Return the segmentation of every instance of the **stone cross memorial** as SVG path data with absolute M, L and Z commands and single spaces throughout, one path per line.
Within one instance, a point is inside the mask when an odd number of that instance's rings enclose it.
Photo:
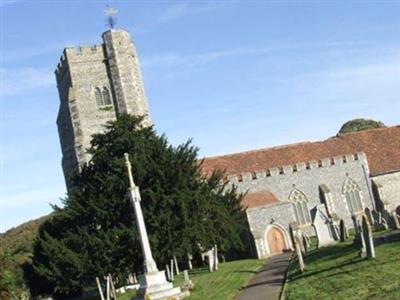
M 133 178 L 131 165 L 129 159 L 129 155 L 125 152 L 125 161 L 128 173 L 129 181 L 130 186 L 128 190 L 128 194 L 133 204 L 136 218 L 136 224 L 138 228 L 142 253 L 144 262 L 143 263 L 143 267 L 144 273 L 139 276 L 139 288 L 136 299 L 147 299 L 151 300 L 160 299 L 180 299 L 189 295 L 188 291 L 182 293 L 179 287 L 173 287 L 172 283 L 167 281 L 165 271 L 159 271 L 153 258 L 147 233 L 140 203 L 141 199 L 140 196 L 139 189 L 135 184 Z

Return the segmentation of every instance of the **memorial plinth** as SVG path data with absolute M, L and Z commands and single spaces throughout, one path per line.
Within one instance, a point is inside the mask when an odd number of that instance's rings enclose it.
M 165 271 L 159 271 L 153 258 L 141 208 L 140 201 L 140 195 L 139 188 L 135 185 L 132 174 L 132 170 L 128 154 L 125 152 L 125 159 L 128 172 L 130 186 L 128 190 L 128 193 L 134 207 L 136 222 L 138 228 L 140 239 L 141 248 L 143 256 L 143 267 L 144 273 L 139 276 L 139 288 L 137 295 L 134 299 L 158 300 L 167 299 L 181 299 L 190 295 L 189 291 L 183 293 L 179 287 L 174 288 L 172 283 L 168 282 L 166 279 Z

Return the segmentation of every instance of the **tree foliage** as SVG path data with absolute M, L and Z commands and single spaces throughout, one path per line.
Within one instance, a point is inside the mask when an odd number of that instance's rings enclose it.
M 34 274 L 31 278 L 31 286 L 39 287 L 33 293 L 80 294 L 83 286 L 92 282 L 96 276 L 100 277 L 110 273 L 120 277 L 120 283 L 131 271 L 142 271 L 142 258 L 132 206 L 127 196 L 128 180 L 123 153 L 129 153 L 135 181 L 140 188 L 142 207 L 153 255 L 159 267 L 164 266 L 174 255 L 182 259 L 189 253 L 194 254 L 199 252 L 199 247 L 208 249 L 217 244 L 221 251 L 241 246 L 240 234 L 244 224 L 243 211 L 240 204 L 240 197 L 234 188 L 228 189 L 222 182 L 222 173 L 216 171 L 208 178 L 202 177 L 197 156 L 198 149 L 192 145 L 190 141 L 174 148 L 165 137 L 157 135 L 152 127 L 141 127 L 141 118 L 125 115 L 107 125 L 105 133 L 94 135 L 89 152 L 92 156 L 91 160 L 72 180 L 74 187 L 63 202 L 64 208 L 54 207 L 55 212 L 52 218 L 44 223 L 39 230 L 39 236 L 35 244 L 33 262 Z
M 386 127 L 385 124 L 379 121 L 368 119 L 358 118 L 360 119 L 354 119 L 347 122 L 343 124 L 339 131 L 339 134 L 354 132 L 370 129 Z
M 20 265 L 23 263 L 24 257 L 9 248 L 0 247 L 0 298 L 5 300 L 10 299 L 17 297 L 18 298 L 26 294 L 26 288 L 24 282 L 22 270 Z

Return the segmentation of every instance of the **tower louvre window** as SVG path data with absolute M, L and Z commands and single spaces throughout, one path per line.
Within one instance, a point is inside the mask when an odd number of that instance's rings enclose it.
M 95 97 L 97 105 L 98 106 L 102 106 L 103 104 L 103 98 L 101 92 L 99 88 L 96 88 L 95 91 Z
M 102 90 L 98 87 L 96 87 L 94 92 L 97 106 L 99 107 L 110 106 L 112 105 L 111 95 L 109 90 L 107 87 L 103 87 Z
M 112 104 L 111 99 L 110 93 L 108 89 L 105 86 L 103 89 L 103 99 L 104 105 L 110 105 Z

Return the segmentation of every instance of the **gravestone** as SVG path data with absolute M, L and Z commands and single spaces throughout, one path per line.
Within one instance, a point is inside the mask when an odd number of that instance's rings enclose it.
M 166 272 L 167 280 L 171 282 L 172 282 L 172 280 L 169 266 L 167 263 L 166 268 Z
M 330 229 L 329 219 L 328 218 L 324 212 L 325 208 L 323 204 L 318 205 L 313 208 L 312 212 L 313 220 L 313 224 L 312 224 L 315 230 L 317 236 L 318 242 L 317 246 L 318 248 L 332 245 L 336 243 L 333 237 L 332 233 Z
M 216 244 L 214 247 L 213 257 L 214 259 L 214 270 L 217 271 L 218 269 L 219 262 L 218 257 L 218 249 Z
M 170 264 L 170 277 L 171 281 L 174 281 L 174 263 L 173 259 L 171 259 Z
M 379 224 L 379 213 L 375 210 L 374 209 L 371 213 L 373 217 L 374 222 L 373 224 L 374 226 L 378 226 Z
M 208 264 L 210 273 L 211 272 L 213 272 L 214 268 L 214 261 L 215 263 L 214 257 L 214 253 L 213 249 L 212 249 L 207 252 Z
M 387 221 L 383 216 L 381 219 L 381 224 L 385 230 L 388 230 L 389 228 L 389 226 Z
M 372 232 L 371 227 L 366 216 L 363 216 L 362 219 L 362 235 L 365 241 L 366 255 L 371 258 L 375 258 L 375 250 L 374 245 Z
M 188 253 L 187 256 L 187 261 L 189 270 L 192 270 L 193 269 L 192 262 L 193 257 L 192 255 Z
M 343 219 L 341 219 L 339 223 L 340 239 L 341 242 L 344 242 L 348 237 L 348 230 L 346 225 Z
M 310 247 L 310 242 L 308 236 L 305 234 L 303 234 L 302 237 L 302 242 L 304 249 L 304 255 L 307 255 L 309 247 Z
M 392 213 L 392 217 L 394 222 L 394 226 L 396 229 L 400 229 L 400 223 L 399 218 L 396 211 L 393 211 Z
M 360 251 L 359 253 L 360 257 L 366 257 L 367 255 L 367 251 L 365 237 L 363 230 L 362 225 L 360 220 L 355 218 L 356 226 L 356 230 L 358 239 L 355 239 L 355 243 L 358 243 L 360 246 Z
M 302 232 L 297 223 L 294 222 L 289 224 L 289 228 L 290 236 L 292 240 L 292 244 L 294 245 L 299 265 L 301 272 L 303 272 L 305 267 L 303 259 L 302 250 L 302 246 L 304 250 L 303 237 L 303 236 Z
M 364 210 L 366 216 L 369 224 L 374 224 L 374 217 L 371 211 L 367 206 Z
M 179 275 L 180 273 L 178 264 L 176 256 L 173 256 L 173 257 L 175 268 L 176 275 Z
M 361 229 L 360 222 L 356 215 L 352 215 L 351 217 L 353 222 L 353 226 L 355 233 L 353 241 L 354 244 L 360 245 L 362 244 L 361 237 Z
M 303 272 L 305 267 L 303 257 L 303 251 L 301 250 L 302 242 L 302 238 L 301 233 L 302 232 L 298 231 L 294 234 L 295 236 L 295 245 L 296 253 L 298 260 L 300 270 Z M 304 249 L 304 244 L 303 247 Z
M 310 237 L 305 233 L 303 233 L 303 242 L 304 242 L 306 247 L 309 248 L 310 246 L 311 240 L 310 242 Z
M 184 274 L 184 281 L 182 287 L 183 290 L 189 290 L 193 289 L 194 285 L 192 281 L 189 278 L 188 270 L 184 270 L 183 272 Z

